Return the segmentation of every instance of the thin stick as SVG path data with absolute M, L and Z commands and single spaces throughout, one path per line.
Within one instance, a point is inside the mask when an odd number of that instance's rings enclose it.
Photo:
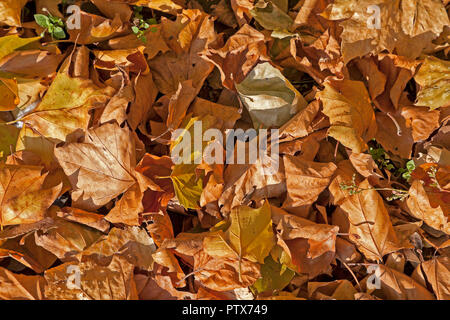
M 197 273 L 204 270 L 204 268 L 199 268 L 201 269 L 194 270 L 190 273 L 188 274 L 177 282 L 177 285 L 179 285 L 188 278 L 196 273 Z
M 402 136 L 402 131 L 398 123 L 394 117 L 392 116 L 390 112 L 387 113 L 387 114 L 390 119 L 392 120 L 395 125 L 397 129 L 397 134 L 398 136 Z
M 340 260 L 343 264 L 348 270 L 351 274 L 356 282 L 358 287 L 361 292 L 363 291 L 359 282 L 355 274 L 354 273 L 344 261 Z

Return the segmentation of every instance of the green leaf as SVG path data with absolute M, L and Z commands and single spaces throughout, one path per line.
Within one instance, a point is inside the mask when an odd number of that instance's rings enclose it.
M 407 162 L 406 167 L 411 173 L 414 169 L 415 171 L 415 165 L 414 160 L 411 160 Z
M 256 281 L 253 287 L 256 291 L 260 293 L 265 292 L 272 292 L 276 290 L 281 290 L 287 286 L 294 276 L 295 272 L 289 269 L 283 265 L 277 262 L 269 255 L 264 261 L 264 263 L 261 267 L 261 278 Z
M 55 39 L 63 39 L 67 36 L 66 35 L 64 31 L 61 27 L 56 27 L 52 35 Z
M 131 28 L 133 33 L 136 34 L 138 34 L 140 30 L 139 29 L 137 26 L 132 26 Z
M 38 25 L 42 27 L 47 28 L 50 24 L 50 19 L 46 15 L 40 14 L 35 14 L 34 17 L 35 20 Z

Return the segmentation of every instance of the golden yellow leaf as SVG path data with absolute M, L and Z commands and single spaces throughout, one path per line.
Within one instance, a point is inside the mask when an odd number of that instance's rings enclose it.
M 86 130 L 90 119 L 89 110 L 106 104 L 112 94 L 112 88 L 101 89 L 92 83 L 92 81 L 79 78 L 72 78 L 65 73 L 59 73 L 56 77 L 39 105 L 29 114 L 24 117 L 23 121 L 42 135 L 48 138 L 53 138 L 65 141 L 68 135 L 79 129 Z
M 204 242 L 205 252 L 214 257 L 234 257 L 245 258 L 251 261 L 263 263 L 266 256 L 268 255 L 274 244 L 274 236 L 272 228 L 271 210 L 267 201 L 262 208 L 254 209 L 244 206 L 239 207 L 233 210 L 230 215 L 229 228 L 225 231 L 219 231 L 205 238 Z
M 420 89 L 417 95 L 417 100 L 415 104 L 418 106 L 424 106 L 428 107 L 432 110 L 437 108 L 450 106 L 450 61 L 441 60 L 435 57 L 427 56 L 423 64 L 414 78 L 416 82 L 420 85 Z

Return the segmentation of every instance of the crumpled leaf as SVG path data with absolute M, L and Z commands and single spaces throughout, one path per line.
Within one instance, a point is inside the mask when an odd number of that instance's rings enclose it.
M 183 10 L 183 13 L 178 15 L 176 22 L 163 18 L 161 26 L 163 36 L 167 44 L 171 51 L 162 54 L 149 61 L 149 65 L 153 75 L 156 85 L 161 92 L 165 94 L 172 94 L 176 92 L 180 83 L 186 80 L 192 80 L 194 89 L 198 92 L 206 78 L 213 69 L 213 64 L 199 57 L 199 53 L 217 40 L 217 35 L 214 30 L 211 17 L 197 10 Z
M 438 300 L 447 300 L 450 298 L 450 294 L 449 290 L 450 286 L 450 262 L 448 256 L 441 256 L 424 262 L 420 265 L 423 271 L 427 278 L 427 280 L 431 285 L 436 296 Z
M 261 124 L 265 127 L 279 127 L 288 121 L 291 117 L 302 109 L 306 107 L 307 103 L 303 97 L 281 73 L 278 69 L 274 68 L 270 63 L 265 62 L 257 65 L 247 76 L 242 82 L 236 85 L 237 90 L 243 103 L 247 108 L 252 118 L 255 128 L 258 128 Z
M 374 272 L 379 275 L 380 287 L 381 285 L 380 293 L 385 299 L 394 300 L 435 300 L 434 296 L 424 287 L 410 277 L 402 273 L 380 264 L 375 267 L 379 269 Z
M 449 83 L 450 73 L 450 62 L 439 59 L 428 55 L 414 78 L 416 82 L 420 85 L 420 89 L 417 95 L 417 100 L 415 104 L 418 106 L 426 106 L 433 110 L 442 107 L 448 107 L 450 104 L 450 87 Z
M 357 292 L 349 280 L 337 280 L 335 281 L 326 283 L 320 282 L 308 282 L 308 296 L 315 300 L 355 300 L 355 295 Z
M 271 1 L 259 0 L 250 11 L 252 15 L 259 24 L 268 30 L 287 30 L 292 26 L 293 20 L 287 13 L 278 7 L 275 1 Z
M 279 257 L 281 263 L 285 264 L 291 269 L 301 274 L 306 274 L 310 280 L 320 274 L 330 272 L 330 265 L 335 255 L 336 236 L 339 229 L 337 226 L 331 226 L 323 224 L 317 224 L 308 220 L 292 215 L 284 213 L 278 223 L 277 228 L 279 232 L 277 246 L 273 254 Z
M 299 207 L 311 204 L 316 201 L 320 193 L 328 186 L 337 167 L 334 163 L 322 163 L 309 161 L 305 160 L 300 157 L 294 157 L 287 155 L 283 157 L 286 177 L 287 197 L 282 207 Z
M 259 265 L 246 259 L 227 258 L 215 259 L 201 251 L 197 256 L 195 267 L 196 269 L 200 269 L 203 271 L 196 273 L 196 278 L 204 285 L 212 290 L 221 291 L 227 291 L 247 287 L 253 284 L 258 278 L 260 276 Z
M 69 261 L 76 260 L 75 255 L 79 253 L 95 242 L 102 234 L 101 232 L 92 228 L 75 223 L 59 217 L 57 215 L 58 207 L 52 207 L 49 211 L 48 215 L 53 219 L 53 226 L 47 230 L 41 228 L 35 232 L 34 236 L 36 245 L 41 247 L 52 253 L 62 261 Z
M 38 275 L 32 276 L 23 275 L 19 274 L 15 274 L 4 268 L 0 268 L 0 300 L 44 300 L 44 291 L 45 281 L 43 277 Z
M 120 256 L 125 258 L 128 262 L 141 269 L 151 271 L 153 267 L 153 259 L 151 253 L 157 250 L 155 244 L 146 231 L 137 227 L 128 227 L 125 229 L 113 228 L 108 234 L 102 237 L 95 243 L 81 253 L 81 262 L 90 259 L 101 265 L 108 265 L 115 256 Z
M 235 89 L 235 84 L 242 82 L 255 65 L 261 62 L 269 60 L 264 35 L 246 24 L 228 39 L 225 45 L 221 49 L 212 48 L 208 48 L 201 53 L 203 57 L 217 66 L 221 74 L 221 78 L 223 86 L 231 90 Z
M 430 226 L 445 233 L 450 234 L 450 223 L 448 220 L 448 211 L 447 213 L 439 206 L 433 206 L 430 204 L 430 200 L 420 180 L 414 180 L 409 191 L 409 197 L 407 200 L 407 205 L 412 216 L 423 221 Z

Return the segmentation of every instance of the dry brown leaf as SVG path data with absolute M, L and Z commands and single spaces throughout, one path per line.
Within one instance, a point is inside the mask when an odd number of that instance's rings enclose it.
M 435 300 L 434 296 L 424 287 L 413 279 L 402 273 L 383 265 L 377 265 L 378 270 L 376 271 L 379 276 L 380 284 L 381 288 L 373 293 L 382 298 L 390 300 Z M 380 294 L 376 294 L 379 290 Z
M 92 207 L 97 207 L 105 204 L 114 198 L 131 188 L 137 182 L 134 173 L 134 169 L 136 165 L 135 142 L 129 130 L 121 128 L 116 123 L 110 123 L 88 131 L 84 142 L 80 143 L 70 143 L 55 149 L 55 155 L 70 181 L 75 190 L 74 198 L 88 210 Z
M 422 269 L 427 278 L 427 280 L 431 285 L 438 300 L 450 300 L 450 262 L 448 256 L 441 256 L 427 261 L 422 263 L 421 266 Z
M 44 291 L 45 281 L 43 277 L 38 275 L 34 276 L 28 276 L 19 274 L 15 274 L 4 268 L 0 268 L 0 300 L 44 300 Z
M 206 78 L 213 69 L 213 65 L 199 56 L 202 51 L 217 40 L 217 36 L 214 30 L 211 17 L 204 13 L 198 10 L 183 10 L 182 14 L 178 14 L 176 22 L 163 18 L 161 26 L 162 30 L 162 35 L 171 51 L 162 54 L 149 61 L 149 65 L 153 75 L 157 88 L 164 94 L 173 94 L 179 89 L 179 84 L 187 80 L 191 80 L 197 94 Z
M 407 205 L 409 209 L 411 215 L 416 218 L 423 221 L 428 225 L 437 230 L 450 234 L 450 223 L 448 220 L 448 216 L 449 212 L 444 212 L 440 205 L 432 206 L 430 202 L 429 196 L 425 190 L 420 180 L 414 180 L 409 191 L 409 197 L 407 200 Z
M 330 119 L 331 125 L 328 134 L 356 153 L 361 153 L 367 149 L 366 142 L 373 138 L 376 132 L 377 128 L 375 121 L 375 117 L 367 91 L 362 82 L 346 80 L 341 81 L 335 80 L 329 80 L 325 85 L 325 90 L 316 94 L 323 104 L 323 111 Z
M 394 230 L 387 210 L 380 195 L 371 186 L 367 179 L 358 185 L 362 191 L 349 197 L 342 203 L 341 208 L 347 213 L 350 224 L 350 240 L 357 245 L 358 249 L 362 252 L 367 259 L 381 261 L 384 255 L 399 250 L 400 248 L 397 237 Z
M 44 276 L 47 283 L 45 287 L 45 298 L 52 300 L 137 300 L 138 296 L 133 274 L 134 266 L 128 262 L 125 258 L 115 255 L 107 266 L 98 265 L 92 259 L 78 264 L 70 263 L 66 263 L 46 271 Z M 80 287 L 76 286 L 76 275 L 77 269 L 82 275 L 80 278 Z
M 329 184 L 337 167 L 334 163 L 321 163 L 304 160 L 302 157 L 294 157 L 287 155 L 283 156 L 286 179 L 287 197 L 282 207 L 299 207 L 311 204 L 316 201 L 321 192 L 325 190 Z
M 220 72 L 223 86 L 231 90 L 235 89 L 235 84 L 242 82 L 247 75 L 257 63 L 270 60 L 268 59 L 264 35 L 252 28 L 246 23 L 238 32 L 228 39 L 224 47 L 219 49 L 209 48 L 203 53 L 204 57 L 216 65 Z

